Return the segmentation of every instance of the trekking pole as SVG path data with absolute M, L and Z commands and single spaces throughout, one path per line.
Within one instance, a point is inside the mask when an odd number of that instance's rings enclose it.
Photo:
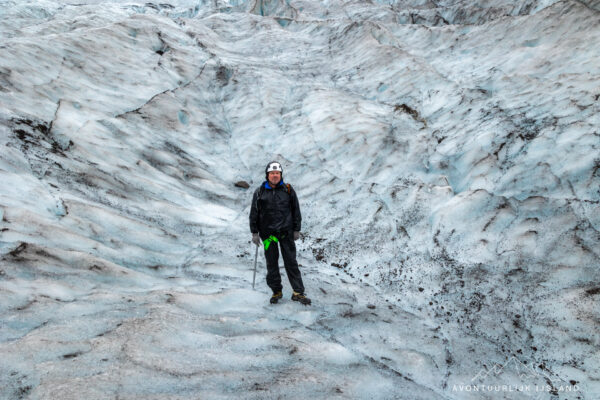
M 254 291 L 255 284 L 256 268 L 257 264 L 258 246 L 257 244 L 256 246 L 255 256 L 254 265 L 254 266 L 253 282 L 252 287 Z

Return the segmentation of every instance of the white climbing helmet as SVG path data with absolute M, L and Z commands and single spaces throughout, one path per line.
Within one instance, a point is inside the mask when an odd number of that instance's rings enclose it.
M 273 171 L 277 171 L 281 172 L 282 177 L 283 175 L 283 171 L 282 167 L 280 163 L 276 161 L 271 161 L 267 166 L 265 170 L 265 174 L 267 181 L 269 172 Z
M 269 163 L 266 169 L 266 172 L 267 174 L 272 171 L 278 171 L 282 173 L 283 173 L 283 170 L 280 163 L 275 161 Z

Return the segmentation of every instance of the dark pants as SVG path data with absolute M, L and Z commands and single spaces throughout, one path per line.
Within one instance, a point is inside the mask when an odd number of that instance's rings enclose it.
M 296 258 L 296 249 L 292 231 L 283 235 L 275 234 L 279 241 L 278 243 L 272 242 L 265 254 L 267 266 L 267 284 L 274 293 L 282 290 L 281 278 L 278 261 L 279 255 L 279 248 L 280 246 L 285 268 L 291 286 L 293 290 L 299 293 L 304 293 L 304 288 L 300 272 Z

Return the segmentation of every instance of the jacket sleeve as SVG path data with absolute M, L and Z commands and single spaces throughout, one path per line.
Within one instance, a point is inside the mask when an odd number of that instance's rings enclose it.
M 291 205 L 293 225 L 293 230 L 298 232 L 301 231 L 301 220 L 302 220 L 299 203 L 295 190 L 291 187 Z
M 252 233 L 258 233 L 259 231 L 258 226 L 258 222 L 259 216 L 257 204 L 258 200 L 258 194 L 259 190 L 257 189 L 254 193 L 251 206 L 249 218 L 250 229 Z

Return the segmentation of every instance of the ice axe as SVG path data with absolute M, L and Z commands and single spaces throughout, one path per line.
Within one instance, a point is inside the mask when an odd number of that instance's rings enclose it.
M 253 280 L 252 287 L 254 291 L 255 284 L 256 268 L 257 264 L 258 246 L 257 244 L 256 247 L 254 263 L 254 269 Z

